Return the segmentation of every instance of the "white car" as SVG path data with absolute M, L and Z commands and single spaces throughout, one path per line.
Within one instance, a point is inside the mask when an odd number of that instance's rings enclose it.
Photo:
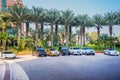
M 118 51 L 111 48 L 107 48 L 109 49 L 104 50 L 104 54 L 107 55 L 119 56 L 119 52 Z
M 70 53 L 74 55 L 82 55 L 81 50 L 80 48 L 73 47 L 69 49 Z
M 82 48 L 81 52 L 83 53 L 81 54 L 88 55 L 95 55 L 95 51 L 93 49 L 89 48 Z
M 1 58 L 5 59 L 6 58 L 16 58 L 16 54 L 10 51 L 5 51 L 1 52 Z

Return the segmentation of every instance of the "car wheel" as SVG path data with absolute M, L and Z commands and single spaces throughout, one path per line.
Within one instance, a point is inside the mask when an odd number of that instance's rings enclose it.
M 37 52 L 36 56 L 39 57 L 39 54 Z
M 48 55 L 45 54 L 44 56 L 46 57 Z
M 32 56 L 34 56 L 34 52 L 32 52 Z

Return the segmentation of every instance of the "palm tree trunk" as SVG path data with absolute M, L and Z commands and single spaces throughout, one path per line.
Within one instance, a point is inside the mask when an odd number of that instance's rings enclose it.
M 80 40 L 81 47 L 82 49 L 82 44 L 83 40 L 82 42 L 83 31 L 83 27 L 81 25 L 80 30 L 80 37 L 81 35 Z
M 109 29 L 110 39 L 111 44 L 112 42 L 112 25 L 109 25 Z M 112 47 L 112 45 L 109 46 Z
M 43 31 L 43 27 L 44 29 L 43 23 L 41 23 L 41 39 L 43 39 L 44 32 Z
M 18 23 L 18 43 L 17 41 L 18 45 L 19 46 L 20 46 L 20 42 L 21 36 L 21 23 Z
M 73 27 L 69 26 L 69 41 L 71 46 L 71 38 L 72 32 L 72 28 Z
M 69 30 L 68 25 L 65 25 L 66 31 L 66 45 L 68 48 L 69 40 L 69 34 L 68 36 Z
M 97 26 L 97 31 L 98 37 L 98 41 L 99 43 L 100 33 L 100 28 L 101 27 Z
M 51 47 L 53 47 L 53 22 L 51 25 Z
M 62 45 L 64 45 L 64 34 L 62 34 Z
M 37 22 L 35 25 L 36 25 L 35 29 L 36 27 L 35 39 L 35 47 L 37 47 L 38 35 L 38 31 L 39 27 Z
M 112 36 L 112 24 L 111 26 L 110 24 L 109 29 L 110 39 Z
M 58 24 L 56 22 L 55 27 L 55 34 L 58 35 Z
M 26 25 L 26 37 L 28 37 L 29 27 L 29 22 L 27 20 Z
M 99 41 L 100 37 L 100 28 L 101 27 L 97 26 L 97 30 L 98 38 L 98 51 L 99 49 L 99 43 L 100 39 Z
M 85 45 L 85 27 L 83 27 L 83 45 Z
M 77 44 L 78 42 L 77 46 L 79 43 L 80 35 L 78 35 L 78 41 Z

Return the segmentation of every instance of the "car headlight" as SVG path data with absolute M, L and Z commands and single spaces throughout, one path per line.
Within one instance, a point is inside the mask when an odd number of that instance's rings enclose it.
M 116 52 L 119 54 L 119 51 Z

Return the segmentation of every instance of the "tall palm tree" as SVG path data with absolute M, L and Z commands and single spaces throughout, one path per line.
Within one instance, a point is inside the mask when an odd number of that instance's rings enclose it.
M 93 20 L 95 27 L 97 30 L 98 39 L 98 43 L 99 45 L 100 33 L 100 27 L 101 29 L 104 21 L 103 18 L 100 14 L 97 14 L 93 16 Z
M 29 23 L 31 22 L 32 14 L 31 10 L 27 8 L 26 11 L 27 14 L 28 12 L 27 16 L 24 21 L 25 21 L 26 25 L 26 37 L 28 37 L 29 27 Z
M 55 23 L 59 18 L 59 12 L 55 9 L 51 9 L 47 11 L 47 21 L 50 23 L 51 27 L 51 45 L 53 48 L 53 27 Z
M 116 21 L 115 17 L 116 19 L 115 13 L 111 12 L 109 12 L 105 14 L 105 17 L 106 25 L 109 25 L 109 34 L 111 39 L 113 33 L 112 29 L 113 31 L 112 26 L 115 25 L 115 19 Z
M 12 26 L 12 20 L 11 22 L 12 15 L 8 12 L 1 12 L 0 17 L 0 27 L 2 28 L 2 32 L 5 33 L 7 28 L 8 27 Z
M 35 48 L 37 46 L 38 36 L 39 24 L 38 26 L 39 22 L 39 19 L 40 21 L 42 11 L 40 11 L 44 8 L 36 7 L 32 7 L 32 16 L 31 20 L 35 23 L 35 30 L 36 28 L 35 37 Z
M 18 31 L 18 46 L 19 46 L 22 32 L 21 27 L 22 29 L 22 24 L 21 24 L 25 19 L 26 18 L 27 18 L 28 13 L 26 13 L 26 9 L 28 9 L 26 7 L 14 6 L 12 8 L 11 6 L 9 10 L 10 12 L 13 16 L 13 21 L 17 23 Z
M 68 46 L 69 42 L 69 28 L 70 24 L 73 20 L 74 19 L 74 15 L 73 11 L 72 11 L 68 9 L 66 11 L 62 11 L 62 19 L 64 23 L 65 27 L 66 32 L 65 30 L 66 34 L 65 32 L 66 36 L 66 46 Z
M 72 32 L 72 27 L 76 27 L 77 26 L 76 21 L 76 17 L 73 17 L 73 19 L 70 24 L 69 27 L 69 41 L 71 46 L 72 40 L 71 42 L 72 39 L 72 35 L 73 37 Z
M 92 26 L 91 18 L 87 15 L 86 14 L 84 15 L 79 15 L 77 16 L 79 24 L 77 25 L 80 25 L 80 29 L 81 39 L 81 48 L 83 43 L 84 46 L 85 44 L 85 27 Z
M 40 31 L 40 38 L 43 39 L 44 34 L 43 29 L 44 31 L 44 23 L 45 23 L 47 19 L 46 18 L 47 14 L 46 16 L 47 10 L 46 9 L 40 8 L 41 13 L 40 11 L 40 13 L 39 22 L 41 26 L 40 29 L 41 33 Z
M 10 13 L 6 12 L 1 12 L 0 17 L 0 26 L 2 29 L 2 31 L 0 35 L 1 35 L 0 39 L 2 40 L 3 50 L 4 51 L 6 47 L 6 40 L 8 37 L 8 33 L 6 31 L 7 27 L 10 27 L 12 24 L 11 19 L 12 15 Z

